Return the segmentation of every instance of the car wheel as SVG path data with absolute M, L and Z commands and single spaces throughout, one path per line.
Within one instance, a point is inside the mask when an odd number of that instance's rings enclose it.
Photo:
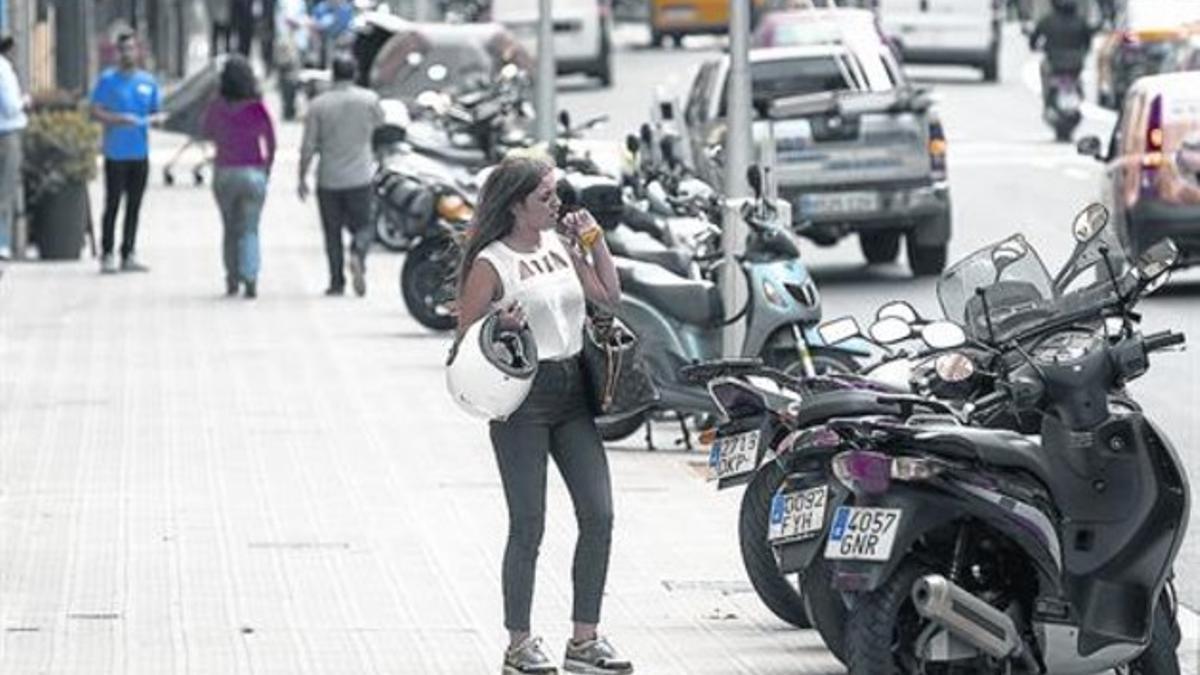
M 684 36 L 682 33 L 676 33 L 672 35 L 673 44 L 677 48 L 682 48 Z
M 900 239 L 900 232 L 859 232 L 860 247 L 866 259 L 869 264 L 883 264 L 893 262 L 899 253 Z
M 947 257 L 947 244 L 925 245 L 919 244 L 915 234 L 910 234 L 906 239 L 906 248 L 910 267 L 915 276 L 934 276 L 939 274 L 944 270 Z
M 652 48 L 661 48 L 663 44 L 664 40 L 664 35 L 661 31 L 653 30 L 651 32 L 650 44 Z
M 993 83 L 999 81 L 999 51 L 994 49 L 988 59 L 981 64 L 984 82 Z

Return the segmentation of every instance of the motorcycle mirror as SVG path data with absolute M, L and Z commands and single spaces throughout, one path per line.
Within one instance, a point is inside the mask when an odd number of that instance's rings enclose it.
M 763 181 L 761 169 L 757 164 L 752 164 L 747 170 L 746 179 L 752 190 L 756 199 L 762 199 Z
M 875 320 L 879 320 L 891 317 L 899 318 L 907 323 L 914 323 L 919 321 L 920 317 L 914 308 L 908 303 L 904 301 L 895 301 L 881 306 L 877 312 Z
M 852 317 L 844 317 L 826 322 L 818 326 L 818 333 L 827 346 L 837 344 L 853 337 L 861 335 L 861 330 L 856 320 Z
M 564 130 L 571 130 L 571 119 L 570 115 L 568 111 L 564 109 L 559 111 L 558 118 L 559 123 Z
M 877 342 L 883 344 L 891 344 L 911 337 L 912 331 L 910 324 L 896 317 L 889 317 L 875 322 L 869 329 L 870 336 Z
M 649 123 L 644 123 L 640 126 L 639 133 L 641 142 L 647 146 L 650 146 L 653 142 L 653 133 Z
M 415 67 L 420 65 L 424 61 L 424 56 L 421 52 L 413 51 L 406 56 L 406 61 L 409 66 Z
M 440 64 L 434 64 L 428 68 L 427 73 L 428 79 L 433 82 L 442 82 L 447 78 L 449 73 L 448 69 L 445 65 L 438 63 Z
M 965 344 L 967 337 L 961 326 L 949 321 L 935 321 L 923 327 L 921 331 L 921 338 L 926 344 L 935 349 L 949 349 Z
M 1074 237 L 1078 243 L 1083 244 L 1090 241 L 1105 228 L 1109 219 L 1109 210 L 1100 203 L 1092 203 L 1083 209 L 1075 218 L 1072 224 L 1072 230 Z
M 632 154 L 637 154 L 640 149 L 640 144 L 637 136 L 628 133 L 625 140 L 625 146 L 628 152 Z
M 1077 142 L 1076 146 L 1077 154 L 1099 159 L 1101 154 L 1101 140 L 1096 136 L 1090 135 L 1082 138 Z
M 1151 292 L 1162 286 L 1165 282 L 1170 270 L 1179 261 L 1179 250 L 1175 243 L 1170 238 L 1164 238 L 1149 248 L 1138 257 L 1137 266 L 1139 275 L 1146 285 L 1144 292 Z

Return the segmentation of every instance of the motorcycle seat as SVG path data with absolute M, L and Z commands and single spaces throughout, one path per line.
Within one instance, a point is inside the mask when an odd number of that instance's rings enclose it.
M 1041 445 L 1027 437 L 1011 430 L 983 429 L 948 425 L 944 427 L 931 426 L 916 435 L 915 441 L 936 452 L 961 459 L 975 460 L 994 467 L 1020 470 L 1031 474 L 1048 487 L 1055 485 L 1054 472 Z
M 410 139 L 410 144 L 416 152 L 450 164 L 471 167 L 480 167 L 488 164 L 487 158 L 481 150 L 474 148 L 460 148 L 444 145 L 434 145 L 424 144 L 419 139 Z
M 692 258 L 686 250 L 675 248 L 669 248 L 646 236 L 639 237 L 623 228 L 617 228 L 606 233 L 606 239 L 611 252 L 615 255 L 658 265 L 680 276 L 689 277 Z
M 618 257 L 616 261 L 619 278 L 623 292 L 643 300 L 657 309 L 683 323 L 700 326 L 708 326 L 722 321 L 724 314 L 719 288 L 711 281 L 690 279 L 673 273 L 659 265 L 633 259 Z

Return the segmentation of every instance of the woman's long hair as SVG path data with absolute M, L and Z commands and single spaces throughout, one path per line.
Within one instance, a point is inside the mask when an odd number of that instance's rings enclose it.
M 219 90 L 220 96 L 228 102 L 233 103 L 249 100 L 256 100 L 261 98 L 261 93 L 257 79 L 248 61 L 241 54 L 232 54 L 226 57 L 226 61 L 220 75 Z
M 503 159 L 490 173 L 481 188 L 477 206 L 458 272 L 458 291 L 460 296 L 472 265 L 480 252 L 490 244 L 509 235 L 515 226 L 513 208 L 535 190 L 552 168 L 549 164 L 539 159 L 520 157 Z

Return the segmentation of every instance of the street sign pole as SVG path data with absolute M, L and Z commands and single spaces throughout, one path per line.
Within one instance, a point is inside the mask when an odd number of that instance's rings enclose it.
M 539 0 L 539 18 L 537 38 L 536 109 L 536 119 L 537 139 L 549 143 L 553 142 L 555 135 L 555 76 L 555 58 L 553 44 L 553 26 L 551 0 Z
M 741 219 L 740 210 L 748 194 L 746 172 L 750 164 L 752 148 L 751 119 L 751 85 L 749 67 L 750 0 L 729 0 L 730 4 L 730 63 L 724 156 L 726 205 L 723 224 L 722 246 L 724 253 L 723 275 L 721 279 L 721 290 L 727 316 L 732 316 L 744 306 L 748 296 L 745 287 L 745 281 L 735 257 L 744 250 L 747 226 Z M 740 355 L 740 347 L 745 330 L 742 321 L 725 326 L 722 334 L 723 354 L 727 357 Z

